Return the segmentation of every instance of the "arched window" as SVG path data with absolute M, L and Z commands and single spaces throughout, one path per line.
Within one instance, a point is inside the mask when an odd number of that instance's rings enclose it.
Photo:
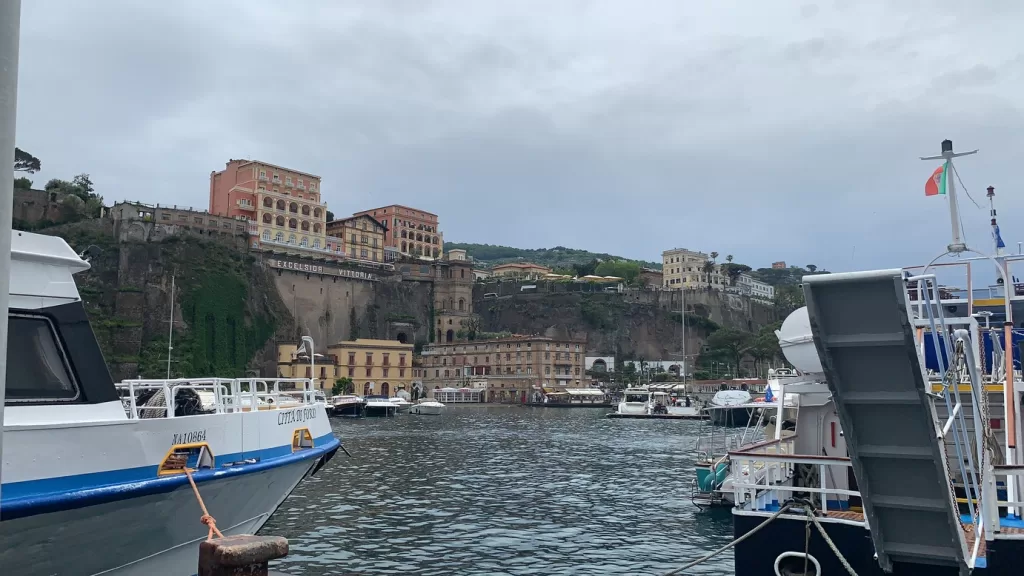
M 285 219 L 283 216 L 279 215 L 276 218 L 276 225 L 279 226 L 284 226 L 285 224 Z
M 308 238 L 306 237 L 302 237 L 300 244 L 301 247 L 308 247 Z
M 289 206 L 289 211 L 293 213 L 297 213 L 298 211 L 298 204 L 294 202 L 291 202 Z
M 407 245 L 405 241 L 404 240 L 401 244 L 401 251 L 404 252 L 402 253 L 407 252 Z M 403 234 L 404 236 L 404 232 L 403 230 Z
M 292 219 L 289 219 L 288 227 L 292 229 L 296 229 L 298 224 L 297 220 L 295 218 L 291 218 Z
M 264 230 L 262 235 L 262 239 L 265 241 L 270 241 L 271 237 L 271 234 L 269 230 Z
M 314 217 L 319 219 L 321 217 L 322 211 L 319 207 L 314 209 L 313 213 Z
M 264 223 L 268 224 L 272 222 L 272 218 L 271 214 L 267 213 L 264 213 L 262 219 Z
M 423 235 L 418 233 L 416 235 L 416 240 L 419 241 L 423 241 Z
M 309 222 L 304 220 L 301 224 L 301 229 L 304 231 L 308 232 L 310 228 L 310 226 Z
M 303 205 L 301 210 L 303 215 L 308 216 L 310 213 L 310 209 L 308 205 Z
M 278 200 L 276 204 L 276 208 L 279 210 L 285 210 L 285 202 L 282 200 Z
M 403 229 L 401 232 L 401 238 L 407 238 L 407 231 Z
M 284 238 L 283 232 L 278 231 L 275 237 L 275 241 L 278 242 L 283 242 Z
M 448 329 L 446 333 L 446 342 L 453 342 L 454 338 L 454 332 L 452 329 Z
M 313 248 L 318 249 L 322 248 L 321 247 L 321 244 L 319 239 L 315 239 L 313 243 Z
M 273 206 L 273 199 L 269 197 L 264 197 L 263 202 L 263 206 L 269 208 Z
M 289 236 L 288 243 L 291 244 L 295 244 L 296 240 L 296 235 L 294 234 L 290 234 Z
M 318 223 L 314 223 L 313 228 L 314 233 L 319 233 L 321 230 L 321 225 Z
M 459 311 L 464 311 L 465 309 L 465 300 L 461 298 L 460 298 L 458 302 L 458 307 Z

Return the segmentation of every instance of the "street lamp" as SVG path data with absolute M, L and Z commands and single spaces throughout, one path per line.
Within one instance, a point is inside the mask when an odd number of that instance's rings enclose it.
M 302 336 L 301 340 L 303 343 L 296 351 L 297 358 L 308 357 L 311 365 L 311 381 L 315 389 L 316 387 L 315 357 L 323 358 L 326 356 L 316 353 L 314 341 L 311 336 Z M 309 345 L 308 351 L 307 352 L 306 345 L 307 341 Z

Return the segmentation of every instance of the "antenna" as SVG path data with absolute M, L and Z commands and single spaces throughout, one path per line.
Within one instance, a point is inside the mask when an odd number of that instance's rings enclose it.
M 170 313 L 168 322 L 169 324 L 169 334 L 167 360 L 167 374 L 166 379 L 171 380 L 171 371 L 173 342 L 174 312 L 175 275 L 172 274 L 172 283 L 170 295 Z
M 953 158 L 976 154 L 978 150 L 960 153 L 953 153 L 953 144 L 951 140 L 947 139 L 941 142 L 941 154 L 937 156 L 920 157 L 921 160 L 935 160 L 940 159 L 945 160 L 943 175 L 947 185 L 946 193 L 948 197 L 951 221 L 952 235 L 952 241 L 947 248 L 949 253 L 960 254 L 968 249 L 962 238 L 955 184 L 955 177 L 952 177 L 953 167 Z

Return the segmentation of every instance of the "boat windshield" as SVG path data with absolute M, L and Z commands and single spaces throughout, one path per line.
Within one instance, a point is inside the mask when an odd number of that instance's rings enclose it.
M 644 403 L 648 401 L 648 394 L 644 393 L 626 393 L 624 399 L 624 401 L 628 403 Z

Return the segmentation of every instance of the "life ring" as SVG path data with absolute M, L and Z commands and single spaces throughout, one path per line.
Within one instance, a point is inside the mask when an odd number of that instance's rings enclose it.
M 814 567 L 814 574 L 805 574 L 802 576 L 822 576 L 820 564 L 812 555 L 801 552 L 791 552 L 784 552 L 777 557 L 774 564 L 774 572 L 776 576 L 783 576 L 780 571 L 780 563 L 787 558 L 797 558 L 802 560 L 806 558 Z

